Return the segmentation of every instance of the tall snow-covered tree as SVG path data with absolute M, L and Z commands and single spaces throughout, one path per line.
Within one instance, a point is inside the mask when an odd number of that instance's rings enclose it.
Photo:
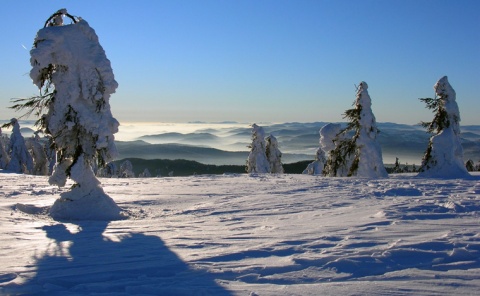
M 283 174 L 284 172 L 283 166 L 281 160 L 282 153 L 279 149 L 279 147 L 277 139 L 271 134 L 265 139 L 266 143 L 266 156 L 269 163 L 270 169 L 270 173 L 275 174 Z
M 353 108 L 346 111 L 343 117 L 348 119 L 347 127 L 340 132 L 335 139 L 335 149 L 330 151 L 325 171 L 328 176 L 353 176 L 371 178 L 378 178 L 389 177 L 384 165 L 380 146 L 376 140 L 378 132 L 374 115 L 371 108 L 371 99 L 367 91 L 368 87 L 367 83 L 361 82 L 357 89 L 356 100 Z M 349 137 L 349 133 L 353 133 L 353 137 Z
M 246 171 L 249 173 L 270 173 L 270 165 L 267 159 L 266 155 L 266 151 L 265 134 L 263 128 L 253 123 L 252 128 L 252 142 L 249 146 L 250 150 L 246 165 Z
M 110 62 L 107 58 L 95 32 L 85 20 L 71 16 L 65 9 L 61 9 L 49 18 L 42 29 L 38 30 L 31 53 L 31 66 L 30 76 L 40 91 L 40 95 L 29 99 L 17 100 L 14 109 L 28 109 L 27 114 L 35 113 L 40 118 L 37 123 L 43 132 L 52 137 L 53 145 L 57 154 L 57 162 L 49 182 L 60 187 L 65 186 L 67 179 L 71 178 L 75 183 L 71 191 L 62 194 L 52 207 L 50 213 L 53 218 L 80 219 L 100 219 L 104 220 L 120 218 L 120 209 L 111 198 L 105 194 L 93 172 L 92 165 L 95 161 L 104 166 L 117 154 L 114 142 L 114 135 L 118 130 L 119 123 L 111 114 L 109 100 L 118 85 L 114 78 Z M 64 24 L 64 17 L 70 17 L 72 24 Z
M 464 164 L 463 157 L 463 150 L 460 140 L 460 114 L 456 99 L 456 93 L 448 81 L 447 76 L 443 76 L 434 86 L 435 94 L 435 98 L 425 98 L 419 99 L 426 104 L 426 107 L 434 112 L 434 119 L 430 122 L 422 122 L 422 124 L 431 135 L 428 146 L 424 155 L 418 176 L 425 177 L 463 177 L 470 176 Z
M 21 173 L 32 174 L 34 165 L 33 164 L 33 160 L 26 146 L 25 140 L 20 131 L 20 127 L 17 118 L 12 118 L 10 123 L 12 127 L 12 132 L 10 137 L 10 141 L 8 147 L 8 151 L 10 158 L 10 160 L 6 168 L 9 171 L 17 173 Z

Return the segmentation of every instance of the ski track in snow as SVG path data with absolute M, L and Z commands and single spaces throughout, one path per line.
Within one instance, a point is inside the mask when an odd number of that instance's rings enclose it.
M 110 222 L 92 221 L 54 221 L 47 215 L 48 209 L 64 189 L 48 185 L 46 177 L 0 173 L 0 295 L 291 295 L 475 295 L 480 288 L 480 175 L 476 174 L 470 179 L 421 179 L 408 174 L 391 175 L 389 179 L 326 178 L 302 175 L 206 175 L 187 177 L 137 179 L 101 179 L 104 189 L 128 215 L 128 219 Z

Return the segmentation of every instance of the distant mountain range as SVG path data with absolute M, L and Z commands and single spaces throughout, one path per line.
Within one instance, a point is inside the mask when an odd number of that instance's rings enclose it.
M 204 164 L 223 165 L 245 165 L 249 150 L 248 146 L 251 142 L 251 130 L 248 124 L 242 124 L 228 121 L 223 123 L 208 124 L 193 122 L 186 125 L 200 127 L 184 133 L 167 131 L 154 134 L 147 134 L 147 130 L 138 129 L 134 134 L 134 141 L 116 141 L 120 159 L 131 158 L 156 159 L 182 159 L 196 161 Z M 409 125 L 386 122 L 377 124 L 380 131 L 378 140 L 382 148 L 384 164 L 393 164 L 397 156 L 402 164 L 406 163 L 419 165 L 428 143 L 430 136 L 421 125 Z M 286 163 L 293 163 L 307 160 L 312 161 L 319 144 L 319 131 L 327 122 L 302 123 L 298 122 L 275 124 L 259 124 L 264 128 L 266 135 L 273 134 L 277 139 L 283 154 L 282 161 Z M 476 164 L 480 159 L 480 125 L 466 125 L 461 127 L 461 139 L 464 150 L 464 160 L 472 159 Z M 34 121 L 25 121 L 21 120 L 22 134 L 25 138 L 32 136 Z M 1 124 L 9 121 L 0 120 Z M 2 131 L 8 134 L 8 130 Z
M 168 159 L 182 159 L 198 161 L 205 164 L 226 165 L 244 165 L 247 157 L 251 140 L 251 131 L 249 127 L 241 127 L 223 128 L 220 124 L 218 129 L 212 128 L 200 130 L 190 133 L 184 133 L 172 132 L 139 136 L 138 140 L 125 142 L 117 141 L 117 146 L 121 158 Z M 388 123 L 378 123 L 379 133 L 378 140 L 381 146 L 385 163 L 394 163 L 397 156 L 402 163 L 415 164 L 419 165 L 428 143 L 430 135 L 419 125 L 412 125 Z M 291 163 L 306 160 L 313 160 L 315 152 L 319 145 L 319 129 L 328 123 L 322 122 L 306 123 L 293 122 L 262 126 L 267 134 L 272 134 L 277 138 L 283 155 L 282 159 L 284 163 Z M 480 160 L 480 126 L 476 125 L 472 126 L 461 126 L 462 132 L 461 138 L 464 149 L 464 160 L 472 159 L 476 162 Z

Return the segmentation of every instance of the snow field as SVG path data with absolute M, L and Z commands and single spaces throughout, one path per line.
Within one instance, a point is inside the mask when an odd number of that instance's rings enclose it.
M 304 175 L 204 175 L 188 177 L 127 179 L 101 179 L 104 190 L 123 209 L 127 219 L 109 222 L 95 221 L 54 221 L 46 213 L 59 194 L 69 189 L 49 186 L 46 177 L 0 173 L 0 294 L 15 295 L 252 295 L 475 295 L 480 287 L 480 174 L 468 179 L 421 179 L 408 174 L 390 175 L 390 179 L 328 178 Z

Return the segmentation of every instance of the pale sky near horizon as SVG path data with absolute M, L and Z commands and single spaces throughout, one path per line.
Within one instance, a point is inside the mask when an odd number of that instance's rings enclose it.
M 342 115 L 355 99 L 355 85 L 364 80 L 368 83 L 376 121 L 414 124 L 432 119 L 433 115 L 418 98 L 434 96 L 433 84 L 446 74 L 457 95 L 463 125 L 480 124 L 480 109 L 478 88 L 480 80 L 480 0 L 319 0 L 275 1 L 271 0 L 213 1 L 125 1 L 121 0 L 85 1 L 18 1 L 6 0 L 1 2 L 0 17 L 2 37 L 0 44 L 1 59 L 0 120 L 21 115 L 8 109 L 11 98 L 32 96 L 38 94 L 28 75 L 30 69 L 29 54 L 35 35 L 50 15 L 61 8 L 66 8 L 70 14 L 82 17 L 94 28 L 112 65 L 119 87 L 111 99 L 112 113 L 120 122 L 145 121 L 178 122 L 199 121 L 280 122 L 294 121 L 305 122 L 319 121 L 332 122 L 343 121 Z

